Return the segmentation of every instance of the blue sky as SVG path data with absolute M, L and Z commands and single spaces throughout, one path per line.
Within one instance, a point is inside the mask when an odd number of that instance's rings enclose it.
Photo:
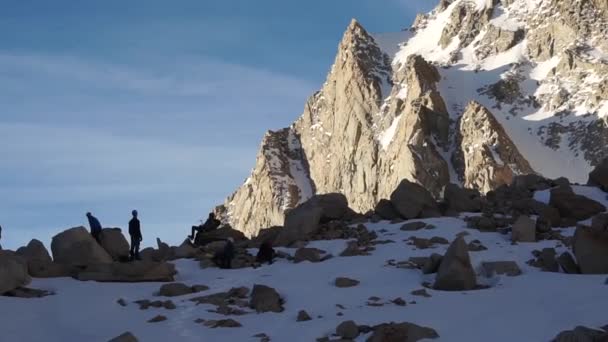
M 351 18 L 356 18 L 371 32 L 396 31 L 411 24 L 417 12 L 430 10 L 435 1 L 412 0 L 252 1 L 210 1 L 188 0 L 173 2 L 153 0 L 116 1 L 62 0 L 52 1 L 0 0 L 0 169 L 0 224 L 3 228 L 2 247 L 15 248 L 35 237 L 48 244 L 52 235 L 63 229 L 87 223 L 84 213 L 91 211 L 107 226 L 124 226 L 133 208 L 140 210 L 145 245 L 154 244 L 156 235 L 175 244 L 185 237 L 188 228 L 235 189 L 247 176 L 254 162 L 259 142 L 265 131 L 285 127 L 298 117 L 308 96 L 320 87 L 333 60 L 339 40 Z

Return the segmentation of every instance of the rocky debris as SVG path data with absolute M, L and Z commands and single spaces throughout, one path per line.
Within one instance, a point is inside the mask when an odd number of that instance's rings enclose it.
M 210 288 L 208 286 L 202 285 L 188 286 L 182 283 L 171 283 L 169 284 L 165 284 L 160 287 L 159 292 L 159 296 L 172 297 L 180 296 L 194 293 L 207 290 Z
M 405 231 L 415 231 L 420 230 L 426 227 L 428 225 L 427 224 L 423 222 L 418 221 L 416 222 L 410 222 L 403 224 L 400 228 L 400 230 Z
M 427 298 L 432 296 L 425 290 L 427 289 L 418 289 L 420 290 L 415 290 L 410 293 L 413 294 L 411 295 L 424 297 Z
M 482 262 L 481 267 L 483 275 L 487 277 L 492 277 L 495 275 L 518 276 L 522 274 L 521 270 L 515 261 L 496 261 L 494 262 Z
M 111 256 L 114 261 L 127 261 L 129 258 L 129 253 L 130 247 L 129 243 L 122 233 L 122 230 L 119 228 L 106 228 L 101 231 L 99 238 L 101 247 Z
M 473 240 L 469 242 L 468 247 L 468 251 L 471 252 L 483 251 L 489 249 L 483 245 L 480 240 Z
M 346 249 L 340 253 L 341 258 L 342 257 L 361 256 L 369 255 L 369 252 L 373 250 L 373 248 L 369 246 L 364 246 L 366 245 L 361 246 L 357 241 L 349 241 L 348 240 Z
M 296 321 L 299 322 L 308 321 L 312 320 L 311 316 L 304 310 L 300 310 L 298 313 Z
M 383 219 L 388 220 L 392 220 L 400 218 L 400 216 L 399 212 L 398 212 L 390 201 L 390 200 L 385 199 L 381 199 L 377 204 L 375 208 L 374 207 L 374 212 L 380 217 Z
M 8 297 L 25 298 L 40 298 L 56 294 L 53 292 L 44 290 L 28 288 L 24 287 L 19 287 L 4 293 L 3 295 Z
M 513 225 L 512 230 L 512 241 L 517 242 L 536 242 L 536 222 L 532 219 L 526 216 L 520 216 L 517 220 Z
M 84 227 L 76 227 L 64 231 L 56 235 L 52 238 L 51 247 L 54 261 L 61 264 L 77 266 L 84 266 L 96 264 L 110 264 L 113 260 L 111 256 L 104 250 Z
M 359 285 L 360 282 L 357 280 L 344 277 L 339 277 L 335 279 L 334 284 L 336 287 L 341 288 L 355 287 L 355 286 Z
M 29 284 L 31 280 L 28 274 L 27 264 L 22 258 L 11 252 L 0 250 L 0 295 L 18 288 Z
M 437 204 L 431 193 L 422 186 L 405 179 L 401 181 L 401 182 L 391 195 L 390 200 L 397 211 L 404 219 L 412 219 L 420 217 L 436 217 L 441 215 Z
M 464 189 L 454 184 L 450 183 L 444 188 L 444 199 L 448 208 L 448 212 L 458 213 L 463 212 L 480 212 L 482 205 L 482 200 L 479 191 L 474 189 Z
M 516 175 L 534 173 L 527 160 L 521 155 L 516 146 L 507 134 L 502 126 L 488 109 L 472 100 L 468 105 L 460 119 L 457 135 L 457 148 L 452 158 L 453 164 L 463 183 L 464 187 L 477 189 L 484 193 L 497 188 L 501 185 L 510 185 Z
M 387 323 L 374 326 L 372 335 L 365 341 L 370 342 L 413 342 L 425 339 L 434 339 L 440 337 L 435 330 L 431 328 L 419 326 L 415 324 L 407 322 L 402 323 Z
M 468 228 L 476 229 L 482 232 L 495 232 L 502 228 L 506 227 L 513 222 L 508 219 L 503 217 L 498 217 L 491 215 L 485 214 L 481 216 L 465 217 L 465 222 L 466 220 Z
M 601 222 L 605 216 L 603 215 L 593 219 L 591 227 L 581 225 L 577 226 L 573 239 L 573 243 L 572 248 L 582 274 L 604 274 L 608 273 L 608 229 L 605 225 L 603 228 Z
M 545 248 L 541 251 L 533 251 L 533 255 L 537 258 L 534 260 L 527 261 L 529 265 L 540 268 L 543 272 L 559 272 L 559 265 L 556 259 L 556 253 L 555 249 L 551 248 Z
M 255 309 L 258 313 L 269 312 L 283 312 L 283 306 L 282 308 L 283 301 L 279 294 L 278 294 L 276 290 L 270 287 L 263 285 L 256 284 L 253 288 L 249 305 L 252 309 Z
M 351 320 L 347 321 L 345 321 L 339 324 L 336 328 L 336 335 L 337 335 L 345 339 L 352 340 L 358 337 L 359 335 L 359 328 L 355 322 Z
M 168 282 L 173 281 L 176 272 L 174 264 L 145 261 L 136 261 L 127 263 L 119 263 L 93 264 L 89 265 L 75 275 L 76 279 L 83 281 L 114 282 Z
M 108 341 L 109 342 L 138 342 L 139 340 L 130 332 L 126 332 Z
M 427 260 L 424 264 L 422 268 L 422 273 L 425 274 L 429 274 L 436 273 L 438 270 L 440 265 L 443 258 L 443 256 L 439 254 L 433 253 Z
M 281 230 L 274 243 L 277 246 L 286 246 L 300 240 L 308 240 L 313 235 L 319 231 L 319 224 L 333 220 L 339 220 L 343 219 L 352 212 L 344 195 L 336 193 L 329 193 L 331 194 L 316 195 L 295 208 L 288 211 L 285 216 L 285 222 L 283 230 Z
M 204 322 L 203 325 L 210 328 L 233 328 L 242 327 L 242 324 L 232 319 L 222 319 L 220 320 L 209 320 Z
M 562 218 L 570 218 L 579 221 L 588 219 L 599 213 L 606 211 L 606 207 L 598 202 L 581 195 L 575 194 L 570 187 L 561 186 L 551 190 L 550 199 L 549 204 L 558 210 Z
M 152 301 L 145 299 L 143 300 L 138 300 L 133 303 L 135 303 L 139 305 L 139 309 L 142 310 L 146 310 L 151 307 L 156 308 L 164 308 L 168 310 L 172 310 L 176 309 L 176 305 L 170 300 L 162 301 L 158 300 L 156 301 Z
M 321 262 L 323 259 L 322 255 L 327 253 L 324 251 L 319 249 L 313 248 L 298 248 L 294 256 L 294 262 L 299 263 L 305 261 L 313 262 L 311 263 Z
M 606 158 L 595 167 L 589 175 L 588 185 L 600 187 L 603 191 L 608 192 L 608 158 Z
M 449 244 L 449 241 L 447 239 L 440 237 L 433 237 L 429 239 L 414 237 L 416 236 L 411 236 L 413 237 L 408 238 L 409 243 L 407 244 L 414 245 L 416 248 L 421 249 L 427 249 L 432 247 L 436 244 Z
M 564 331 L 558 334 L 552 341 L 553 342 L 600 342 L 608 340 L 608 332 L 589 328 L 582 326 L 577 326 L 575 329 L 571 330 Z
M 454 240 L 444 255 L 437 273 L 437 276 L 433 287 L 438 290 L 454 291 L 471 290 L 476 287 L 476 277 L 469 257 L 467 245 L 463 238 L 460 237 Z
M 581 273 L 579 268 L 571 254 L 567 252 L 562 252 L 557 259 L 558 264 L 559 264 L 564 272 L 564 273 L 569 274 L 579 274 Z
M 156 323 L 164 321 L 168 320 L 167 319 L 167 317 L 162 315 L 158 315 L 148 320 L 149 323 Z

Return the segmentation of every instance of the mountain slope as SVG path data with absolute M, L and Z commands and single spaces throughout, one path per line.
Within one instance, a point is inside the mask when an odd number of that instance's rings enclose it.
M 346 196 L 352 208 L 361 212 L 369 211 L 381 198 L 387 198 L 402 178 L 424 185 L 438 198 L 448 181 L 488 191 L 508 182 L 517 174 L 536 172 L 551 178 L 565 176 L 574 182 L 584 182 L 590 169 L 608 154 L 608 75 L 607 8 L 603 1 L 561 0 L 442 0 L 432 13 L 418 16 L 412 28 L 400 33 L 372 35 L 354 20 L 346 30 L 331 70 L 321 90 L 308 99 L 302 116 L 291 126 L 282 131 L 267 133 L 251 177 L 217 210 L 226 222 L 252 237 L 262 228 L 283 224 L 283 213 L 316 193 L 341 192 Z M 485 153 L 465 153 L 477 150 L 481 145 Z M 478 135 L 476 129 L 488 130 Z

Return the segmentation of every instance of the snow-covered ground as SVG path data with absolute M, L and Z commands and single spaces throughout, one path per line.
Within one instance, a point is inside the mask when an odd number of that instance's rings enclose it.
M 156 309 L 141 310 L 133 301 L 143 299 L 168 299 L 154 296 L 161 284 L 109 284 L 77 281 L 70 279 L 35 279 L 30 287 L 56 291 L 56 295 L 38 299 L 20 299 L 0 297 L 0 328 L 2 341 L 106 341 L 129 330 L 142 341 L 260 341 L 252 335 L 265 332 L 273 341 L 311 341 L 332 333 L 340 322 L 351 319 L 360 324 L 406 321 L 434 328 L 440 336 L 439 341 L 548 341 L 561 331 L 580 325 L 598 327 L 608 324 L 605 308 L 608 301 L 608 285 L 603 284 L 607 276 L 546 273 L 527 265 L 532 250 L 554 246 L 559 253 L 565 250 L 559 241 L 511 244 L 508 235 L 481 232 L 467 228 L 463 220 L 455 218 L 422 219 L 436 229 L 405 232 L 399 229 L 401 225 L 384 222 L 367 224 L 368 229 L 377 231 L 379 240 L 391 239 L 394 243 L 377 245 L 370 256 L 342 257 L 337 256 L 346 246 L 346 240 L 316 241 L 308 246 L 323 249 L 336 256 L 324 262 L 295 264 L 283 259 L 272 265 L 259 268 L 234 270 L 200 269 L 196 261 L 180 260 L 176 262 L 179 273 L 176 280 L 190 285 L 205 284 L 211 289 L 197 294 L 171 298 L 177 306 L 176 310 Z M 386 265 L 388 260 L 404 261 L 413 256 L 427 256 L 433 253 L 444 253 L 448 245 L 438 245 L 432 249 L 418 250 L 402 241 L 411 236 L 426 238 L 440 236 L 452 241 L 459 232 L 467 231 L 466 241 L 479 239 L 489 250 L 470 253 L 475 268 L 483 261 L 514 260 L 524 272 L 521 276 L 496 278 L 484 281 L 495 285 L 489 289 L 463 292 L 444 292 L 427 289 L 432 297 L 427 298 L 414 296 L 409 292 L 422 288 L 422 282 L 432 280 L 417 270 Z M 206 311 L 215 307 L 190 303 L 189 298 L 228 290 L 233 287 L 245 286 L 250 288 L 255 284 L 264 284 L 275 288 L 285 300 L 285 312 L 259 314 L 252 312 L 245 315 L 228 317 Z M 244 326 L 238 328 L 209 328 L 194 322 L 197 318 L 210 319 L 234 318 Z M 357 287 L 339 289 L 333 285 L 335 277 L 348 277 L 361 281 Z M 306 310 L 314 319 L 306 322 L 295 322 L 298 310 Z M 384 305 L 379 307 L 367 306 L 368 297 L 379 297 Z M 147 323 L 149 319 L 159 314 L 165 315 L 169 319 L 159 323 Z M 389 302 L 398 297 L 405 299 L 408 306 L 398 306 Z M 124 308 L 116 303 L 120 297 L 130 304 Z M 360 336 L 356 341 L 364 341 L 367 336 Z

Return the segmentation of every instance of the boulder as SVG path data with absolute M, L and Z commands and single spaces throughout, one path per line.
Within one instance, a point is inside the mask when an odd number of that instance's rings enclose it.
M 562 218 L 570 218 L 579 221 L 588 219 L 599 213 L 606 211 L 606 207 L 600 203 L 584 196 L 575 194 L 570 187 L 560 186 L 551 190 L 550 200 L 549 204 L 558 210 Z
M 344 277 L 339 277 L 335 279 L 334 283 L 336 287 L 340 288 L 344 288 L 353 287 L 359 285 L 360 282 L 357 280 Z
M 405 219 L 411 219 L 419 217 L 431 217 L 440 216 L 440 212 L 437 203 L 429 191 L 422 186 L 404 179 L 393 192 L 390 197 L 390 200 L 398 213 Z
M 299 322 L 308 321 L 312 320 L 312 319 L 308 313 L 304 310 L 300 310 L 298 313 L 296 321 Z
M 514 177 L 511 186 L 527 190 L 534 192 L 535 191 L 542 191 L 551 188 L 553 182 L 552 181 L 541 176 L 536 174 L 526 174 L 524 175 L 519 175 Z
M 304 261 L 315 262 L 319 262 L 323 259 L 321 255 L 326 252 L 319 249 L 313 248 L 299 248 L 296 252 L 294 256 L 294 261 L 295 263 L 299 263 Z
M 596 219 L 596 227 L 589 227 L 581 225 L 577 226 L 572 242 L 572 248 L 582 274 L 604 274 L 608 273 L 608 231 L 604 229 L 599 229 L 598 224 Z
M 422 268 L 422 273 L 425 274 L 429 274 L 436 273 L 438 270 L 440 266 L 443 256 L 439 254 L 433 253 L 425 262 Z
M 435 330 L 431 328 L 419 326 L 415 324 L 407 322 L 403 323 L 393 323 L 381 324 L 373 328 L 373 334 L 365 341 L 370 342 L 414 342 L 425 339 L 434 339 L 440 337 Z
M 512 234 L 511 238 L 513 242 L 536 242 L 536 222 L 532 219 L 527 216 L 521 215 L 513 225 L 512 230 Z
M 52 259 L 43 243 L 38 240 L 34 239 L 29 242 L 27 246 L 19 248 L 16 252 L 16 254 L 24 258 L 26 261 L 37 260 L 42 263 L 51 263 Z
M 159 291 L 159 295 L 162 296 L 169 297 L 173 297 L 180 296 L 193 293 L 194 292 L 192 288 L 182 283 L 171 283 L 169 284 L 165 284 L 160 287 Z
M 101 230 L 100 237 L 100 244 L 107 253 L 111 256 L 114 261 L 128 260 L 130 247 L 129 243 L 122 233 L 122 230 L 119 228 L 106 228 Z
M 200 237 L 197 235 L 196 243 L 201 243 L 198 245 L 205 245 L 208 243 L 215 241 L 223 241 L 227 240 L 231 238 L 236 242 L 242 241 L 246 241 L 247 239 L 243 233 L 228 226 L 211 231 L 203 233 Z
M 556 336 L 551 342 L 599 342 L 608 341 L 608 332 L 599 330 L 592 329 L 582 326 L 578 326 L 573 330 L 563 331 Z
M 293 209 L 286 211 L 284 227 L 280 232 L 273 245 L 280 246 L 285 246 L 299 240 L 308 240 L 319 231 L 319 226 L 321 223 L 343 219 L 353 212 L 348 206 L 347 198 L 343 194 L 333 193 L 317 195 Z
M 7 251 L 0 251 L 0 295 L 20 287 L 25 286 L 30 283 L 31 280 L 28 274 L 28 270 L 26 261 L 14 253 Z
M 199 250 L 193 246 L 189 239 L 187 239 L 178 247 L 176 247 L 172 249 L 172 257 L 175 259 L 183 259 L 194 258 L 198 255 Z
M 27 246 L 19 248 L 16 252 L 16 254 L 23 258 L 27 263 L 28 272 L 30 276 L 38 278 L 67 277 L 71 275 L 71 266 L 54 263 L 43 243 L 35 239 L 29 242 Z
M 427 224 L 423 222 L 418 221 L 416 222 L 410 222 L 403 224 L 400 228 L 400 230 L 405 231 L 416 231 L 424 228 L 428 225 Z
M 473 269 L 468 252 L 468 247 L 463 237 L 459 237 L 452 242 L 444 255 L 437 273 L 437 276 L 434 284 L 434 288 L 440 290 L 453 291 L 470 290 L 476 288 L 476 281 L 475 272 Z
M 389 200 L 385 199 L 381 199 L 376 206 L 374 210 L 375 213 L 383 219 L 388 220 L 392 220 L 400 218 L 400 214 L 397 212 L 393 205 Z
M 558 264 L 559 264 L 564 272 L 564 273 L 569 274 L 579 274 L 580 270 L 574 259 L 571 254 L 567 252 L 563 252 L 557 259 Z
M 54 261 L 61 264 L 77 266 L 85 266 L 95 264 L 110 264 L 113 260 L 111 256 L 104 250 L 84 227 L 76 227 L 64 231 L 56 235 L 52 239 L 51 248 Z
M 491 277 L 495 275 L 517 276 L 522 274 L 521 270 L 515 261 L 498 261 L 494 262 L 482 262 L 481 266 L 482 270 L 482 274 L 487 277 Z
M 355 322 L 351 320 L 347 321 L 345 321 L 339 324 L 336 328 L 336 334 L 341 337 L 345 339 L 353 340 L 359 336 L 359 328 Z
M 537 264 L 541 269 L 542 271 L 549 272 L 559 272 L 559 265 L 556 258 L 556 252 L 554 248 L 545 248 L 541 250 L 541 251 L 538 257 Z
M 606 158 L 592 170 L 590 174 L 589 173 L 588 185 L 600 187 L 604 191 L 608 192 L 608 158 Z
M 129 332 L 126 332 L 108 341 L 111 342 L 137 342 L 139 341 L 133 334 Z
M 177 273 L 173 264 L 147 261 L 136 261 L 134 262 L 124 263 L 96 264 L 90 265 L 76 275 L 76 279 L 83 281 L 114 282 L 169 282 L 174 280 L 174 275 Z
M 444 198 L 450 212 L 479 212 L 481 209 L 481 196 L 478 190 L 470 189 L 464 189 L 454 184 L 450 183 L 444 188 Z
M 277 291 L 273 288 L 263 285 L 255 284 L 251 294 L 251 298 L 249 303 L 249 307 L 256 310 L 256 312 L 260 313 L 267 312 L 281 312 L 284 310 L 282 306 L 283 301 Z

